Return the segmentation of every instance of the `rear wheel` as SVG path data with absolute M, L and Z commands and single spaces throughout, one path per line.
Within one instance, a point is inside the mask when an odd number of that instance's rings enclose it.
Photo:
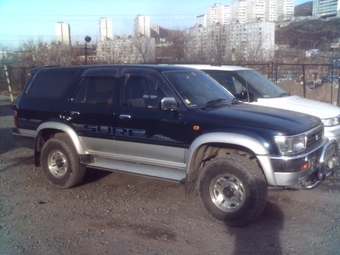
M 53 185 L 59 188 L 70 188 L 75 186 L 79 184 L 83 179 L 87 168 L 79 163 L 78 156 L 76 152 L 72 143 L 68 137 L 50 138 L 44 145 L 41 152 L 41 158 L 42 168 L 46 176 L 48 181 Z
M 201 205 L 208 214 L 215 220 L 221 223 L 231 226 L 239 226 L 246 225 L 260 215 L 266 204 L 268 191 L 266 179 L 261 169 L 247 158 L 237 155 L 228 155 L 224 157 L 213 159 L 205 165 L 199 177 L 198 188 L 198 193 Z

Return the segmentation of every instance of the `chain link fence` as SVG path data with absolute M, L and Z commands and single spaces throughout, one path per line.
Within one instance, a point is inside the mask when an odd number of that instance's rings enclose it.
M 340 105 L 339 98 L 339 80 L 340 70 L 339 65 L 325 64 L 295 64 L 273 63 L 267 63 L 265 64 L 243 64 L 242 66 L 251 68 L 256 70 L 276 84 L 288 92 L 301 97 L 320 101 L 330 103 L 334 105 Z M 19 94 L 22 90 L 28 79 L 31 67 L 14 67 L 8 66 L 8 78 L 3 65 L 0 69 L 0 91 L 2 94 L 9 93 L 9 84 L 13 94 Z M 10 84 L 7 83 L 9 79 Z

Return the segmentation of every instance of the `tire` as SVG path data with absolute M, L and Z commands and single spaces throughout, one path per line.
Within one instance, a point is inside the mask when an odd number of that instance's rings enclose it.
M 71 141 L 68 137 L 59 137 L 57 138 L 51 138 L 43 145 L 41 153 L 41 165 L 47 179 L 52 185 L 56 187 L 65 189 L 73 187 L 79 184 L 83 179 L 87 168 L 79 163 L 78 156 Z
M 250 160 L 244 157 L 237 155 L 228 155 L 224 157 L 213 159 L 204 166 L 198 180 L 198 194 L 201 205 L 208 215 L 218 222 L 229 226 L 238 227 L 248 224 L 261 214 L 265 207 L 267 202 L 268 188 L 265 176 L 260 168 Z

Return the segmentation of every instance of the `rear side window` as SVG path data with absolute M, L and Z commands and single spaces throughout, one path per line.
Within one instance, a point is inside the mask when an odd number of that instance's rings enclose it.
M 82 81 L 75 97 L 74 98 L 74 102 L 78 104 L 106 105 L 110 106 L 113 104 L 115 87 L 119 84 L 119 78 L 113 77 L 85 77 Z
M 45 98 L 49 99 L 58 98 L 64 93 L 73 80 L 78 70 L 73 68 L 67 69 L 55 68 L 57 69 L 45 69 L 39 70 L 35 77 L 33 79 L 26 92 L 27 97 L 32 98 Z

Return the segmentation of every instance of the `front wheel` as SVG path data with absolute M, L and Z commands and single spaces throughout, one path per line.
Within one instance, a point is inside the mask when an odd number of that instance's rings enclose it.
M 204 166 L 199 177 L 198 188 L 198 195 L 203 209 L 215 220 L 221 223 L 231 226 L 239 226 L 246 225 L 260 215 L 265 207 L 267 200 L 268 189 L 265 177 L 261 169 L 247 158 L 237 155 L 228 155 L 224 157 L 213 159 Z
M 59 138 L 52 138 L 47 141 L 44 145 L 41 152 L 41 158 L 42 168 L 46 176 L 48 181 L 53 185 L 59 188 L 70 188 L 75 186 L 80 183 L 83 179 L 85 175 L 86 167 L 79 163 L 78 156 L 70 139 L 66 137 L 61 137 Z

